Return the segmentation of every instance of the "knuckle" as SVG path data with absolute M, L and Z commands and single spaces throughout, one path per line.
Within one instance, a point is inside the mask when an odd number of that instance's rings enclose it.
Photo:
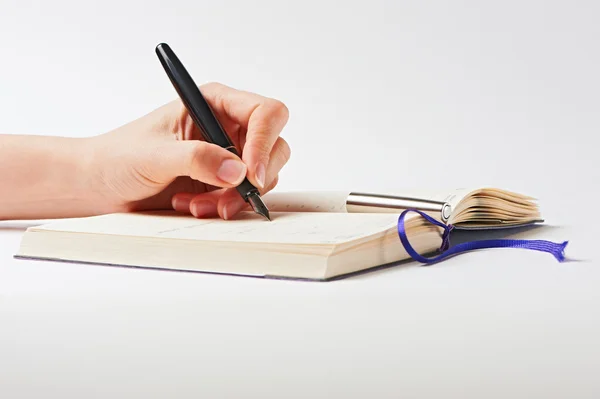
M 224 85 L 218 82 L 211 81 L 200 86 L 203 90 L 216 91 L 221 91 L 224 86 Z
M 202 90 L 206 100 L 210 102 L 212 106 L 223 109 L 230 91 L 229 87 L 221 83 L 217 82 L 209 82 L 202 86 Z
M 283 152 L 286 163 L 291 157 L 291 149 L 288 143 L 282 137 L 281 142 L 282 140 L 281 151 Z
M 289 118 L 289 110 L 287 106 L 282 102 L 280 100 L 274 99 L 269 99 L 266 101 L 266 105 L 276 116 L 286 120 Z
M 275 155 L 280 158 L 283 164 L 287 163 L 289 160 L 291 156 L 291 149 L 289 145 L 284 139 L 280 137 L 278 140 L 278 144 L 275 149 Z

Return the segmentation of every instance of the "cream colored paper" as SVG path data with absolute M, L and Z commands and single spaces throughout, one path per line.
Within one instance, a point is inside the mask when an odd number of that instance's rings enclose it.
M 397 216 L 389 214 L 363 214 L 317 213 L 306 212 L 298 213 L 272 213 L 272 221 L 267 221 L 250 212 L 243 212 L 236 220 L 208 219 L 198 219 L 188 216 L 183 216 L 168 212 L 157 212 L 150 214 L 137 213 L 108 215 L 101 217 L 95 217 L 58 221 L 39 227 L 40 229 L 92 234 L 102 234 L 168 238 L 205 241 L 269 243 L 304 244 L 328 244 L 344 242 L 379 233 L 396 226 Z

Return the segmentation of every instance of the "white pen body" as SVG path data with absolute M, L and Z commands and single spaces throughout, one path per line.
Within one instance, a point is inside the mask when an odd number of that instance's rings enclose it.
M 385 194 L 347 191 L 323 191 L 301 191 L 271 192 L 262 197 L 270 212 L 329 212 L 352 213 L 399 213 L 407 209 L 418 209 L 442 220 L 447 221 L 451 214 L 451 207 L 447 202 L 406 196 Z

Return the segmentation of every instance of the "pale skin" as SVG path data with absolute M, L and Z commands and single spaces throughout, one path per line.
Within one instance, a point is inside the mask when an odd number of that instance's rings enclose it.
M 287 107 L 280 101 L 248 92 L 240 91 L 218 83 L 211 83 L 199 87 L 241 155 L 241 158 L 213 144 L 205 142 L 179 99 L 173 101 L 134 121 L 104 134 L 85 138 L 9 135 L 0 135 L 0 220 L 17 220 L 80 217 L 119 212 L 128 212 L 161 209 L 173 209 L 199 218 L 212 217 L 231 219 L 248 206 L 234 188 L 246 177 L 264 194 L 276 187 L 279 173 L 290 158 L 290 147 L 280 135 L 289 118 Z

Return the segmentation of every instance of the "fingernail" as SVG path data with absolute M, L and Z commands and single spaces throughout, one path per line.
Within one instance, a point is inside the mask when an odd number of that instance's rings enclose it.
M 233 200 L 223 206 L 223 218 L 227 220 L 228 219 L 232 217 L 239 212 L 245 207 L 245 202 L 236 200 Z
M 206 216 L 216 211 L 216 205 L 211 202 L 207 201 L 200 201 L 191 203 L 190 209 L 192 214 L 196 217 L 201 217 Z
M 193 195 L 189 195 L 181 194 L 180 195 L 174 196 L 172 200 L 172 205 L 173 209 L 179 212 L 183 212 L 187 213 L 190 212 L 190 203 L 193 197 Z
M 257 165 L 256 172 L 256 178 L 257 182 L 260 187 L 259 188 L 263 189 L 265 184 L 266 172 L 265 164 L 261 163 Z
M 242 180 L 245 175 L 246 171 L 246 167 L 244 163 L 240 161 L 231 159 L 226 159 L 221 165 L 217 173 L 217 177 L 222 180 L 228 183 L 234 184 Z

